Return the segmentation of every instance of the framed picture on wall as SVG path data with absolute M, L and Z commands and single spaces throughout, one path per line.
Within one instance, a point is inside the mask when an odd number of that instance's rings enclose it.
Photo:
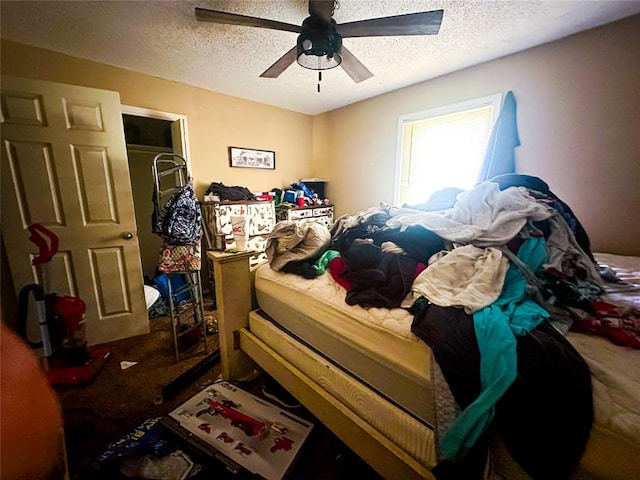
M 275 169 L 275 152 L 273 151 L 260 150 L 238 147 L 229 147 L 229 165 L 232 167 L 257 168 L 266 169 Z

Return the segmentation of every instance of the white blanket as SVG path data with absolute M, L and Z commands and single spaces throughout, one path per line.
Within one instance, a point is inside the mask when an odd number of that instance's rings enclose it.
M 428 212 L 405 208 L 397 210 L 387 224 L 391 228 L 421 226 L 452 242 L 463 244 L 472 243 L 477 246 L 504 245 L 519 233 L 528 220 L 539 221 L 549 218 L 552 214 L 550 207 L 536 201 L 524 187 L 511 187 L 501 191 L 496 183 L 484 182 L 460 194 L 454 207 L 445 211 Z

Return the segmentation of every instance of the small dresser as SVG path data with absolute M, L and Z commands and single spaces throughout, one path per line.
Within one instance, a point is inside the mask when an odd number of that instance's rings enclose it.
M 298 207 L 294 207 L 286 205 L 280 205 L 275 208 L 277 221 L 289 220 L 290 221 L 314 221 L 325 225 L 329 230 L 332 226 L 334 221 L 334 208 L 332 204 L 319 205 Z
M 249 237 L 247 248 L 258 253 L 250 258 L 250 266 L 252 267 L 267 259 L 265 252 L 267 236 L 274 228 L 276 221 L 274 201 L 256 201 L 244 200 L 242 201 L 215 201 L 202 203 L 203 218 L 208 231 L 215 245 L 216 236 L 224 235 L 225 250 L 236 248 L 232 233 L 231 220 L 231 215 L 246 215 L 248 219 L 248 227 Z

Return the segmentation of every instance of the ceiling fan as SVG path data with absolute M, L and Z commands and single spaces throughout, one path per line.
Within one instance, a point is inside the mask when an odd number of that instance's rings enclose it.
M 299 33 L 297 44 L 260 75 L 260 77 L 276 78 L 296 60 L 303 67 L 315 70 L 324 70 L 341 66 L 356 84 L 374 76 L 342 43 L 342 38 L 382 36 L 433 35 L 438 33 L 442 22 L 443 10 L 438 10 L 362 20 L 339 24 L 332 18 L 335 5 L 334 0 L 309 0 L 309 16 L 303 22 L 301 26 L 272 20 L 200 8 L 195 8 L 196 19 L 200 21 L 265 28 Z

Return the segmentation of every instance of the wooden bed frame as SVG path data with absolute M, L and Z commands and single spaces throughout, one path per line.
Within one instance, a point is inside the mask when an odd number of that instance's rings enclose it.
M 249 259 L 255 252 L 226 253 L 209 251 L 207 255 L 213 262 L 218 315 L 219 338 L 222 372 L 224 379 L 231 381 L 242 381 L 255 377 L 258 371 L 256 365 L 274 378 L 297 398 L 311 413 L 384 478 L 392 480 L 401 479 L 435 479 L 434 475 L 424 466 L 381 433 L 284 358 L 275 350 L 251 333 L 249 326 L 249 314 L 257 308 L 254 285 L 254 272 L 250 270 Z M 594 424 L 591 436 L 574 478 L 587 479 L 601 478 L 614 479 L 635 479 L 640 468 L 640 457 L 637 453 L 637 445 L 619 437 Z M 491 467 L 499 476 L 505 473 L 511 480 L 529 478 L 508 454 L 502 444 L 498 440 L 491 448 Z
M 256 364 L 292 393 L 312 414 L 383 477 L 391 480 L 436 479 L 430 471 L 392 442 L 267 345 L 249 331 L 249 313 L 257 307 L 254 288 L 254 276 L 249 266 L 249 258 L 255 253 L 250 251 L 235 253 L 210 251 L 206 254 L 213 263 L 216 299 L 217 303 L 220 352 L 223 379 L 231 381 L 247 380 L 256 375 Z

